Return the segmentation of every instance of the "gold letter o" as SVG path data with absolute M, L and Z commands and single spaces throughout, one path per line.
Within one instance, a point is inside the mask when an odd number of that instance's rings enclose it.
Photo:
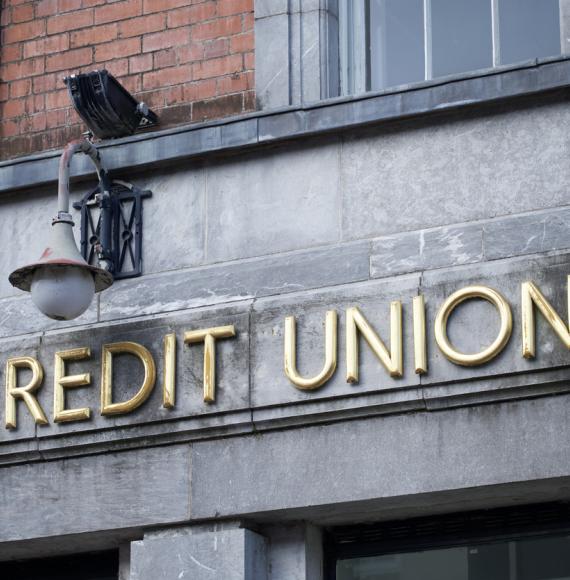
M 512 314 L 509 304 L 501 294 L 495 290 L 486 286 L 470 286 L 457 291 L 448 297 L 441 307 L 435 319 L 435 338 L 438 345 L 445 357 L 454 363 L 463 366 L 475 366 L 488 362 L 500 353 L 509 341 L 512 330 Z M 474 298 L 482 298 L 494 305 L 498 310 L 500 318 L 500 329 L 497 337 L 491 345 L 479 353 L 471 354 L 464 354 L 453 348 L 447 335 L 447 324 L 449 317 L 455 308 L 464 301 Z

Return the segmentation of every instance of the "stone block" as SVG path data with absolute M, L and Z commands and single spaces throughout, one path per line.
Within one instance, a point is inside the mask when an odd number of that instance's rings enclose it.
M 111 320 L 138 315 L 143 315 L 231 302 L 325 286 L 333 286 L 367 279 L 369 275 L 369 246 L 367 242 L 359 243 L 278 255 L 186 271 L 169 273 L 156 277 L 145 277 L 117 283 L 101 296 L 101 320 Z
M 362 520 L 382 514 L 382 506 L 403 505 L 413 494 L 414 510 L 419 502 L 428 504 L 439 497 L 440 507 L 445 505 L 446 494 L 454 498 L 455 504 L 447 503 L 447 510 L 466 508 L 471 498 L 480 492 L 485 495 L 487 505 L 501 495 L 503 503 L 509 488 L 513 492 L 517 483 L 532 480 L 536 499 L 540 501 L 538 491 L 543 482 L 555 481 L 559 499 L 567 495 L 570 472 L 570 397 L 566 395 L 428 413 L 401 414 L 299 429 L 267 432 L 244 437 L 196 443 L 192 448 L 192 516 L 196 518 L 229 517 L 248 514 L 268 518 L 276 509 L 294 519 L 314 517 L 313 521 L 340 521 L 343 513 L 354 521 L 356 507 L 360 504 Z
M 146 274 L 196 266 L 204 261 L 204 246 L 205 176 L 204 171 L 198 164 L 195 168 L 187 170 L 178 170 L 170 168 L 151 173 L 135 180 L 136 186 L 153 191 L 153 196 L 143 200 L 143 267 Z
M 402 233 L 377 239 L 373 242 L 371 260 L 371 277 L 376 278 L 392 276 L 410 272 L 454 266 L 482 261 L 483 257 L 483 237 L 481 225 L 468 225 L 464 225 Z
M 0 519 L 7 524 L 0 527 L 0 541 L 4 542 L 143 526 L 154 526 L 186 520 L 189 516 L 190 486 L 190 453 L 187 446 L 176 446 L 152 448 L 113 454 L 91 456 L 2 468 L 0 472 Z
M 507 258 L 513 256 L 545 252 L 570 248 L 570 241 L 567 234 L 570 223 L 570 208 L 564 207 L 518 216 L 512 216 L 487 222 L 484 225 L 484 235 L 485 257 L 489 259 Z
M 414 372 L 411 309 L 412 297 L 418 294 L 419 276 L 412 275 L 392 281 L 378 281 L 271 299 L 263 299 L 255 302 L 252 320 L 252 357 L 251 362 L 252 384 L 252 407 L 267 407 L 301 402 L 312 403 L 320 400 L 360 395 L 397 389 L 409 389 L 419 385 L 419 377 Z M 357 306 L 390 349 L 390 301 L 403 300 L 403 319 L 404 377 L 395 379 L 390 377 L 388 372 L 364 341 L 360 339 L 360 382 L 355 385 L 346 383 L 345 312 L 348 307 Z M 288 380 L 283 370 L 284 324 L 286 316 L 295 316 L 297 321 L 297 357 L 299 374 L 307 378 L 319 373 L 324 363 L 324 326 L 326 311 L 335 309 L 338 313 L 338 362 L 336 372 L 328 382 L 316 390 L 310 391 L 299 390 Z
M 208 207 L 207 216 L 207 261 L 214 262 L 264 255 L 333 243 L 339 241 L 339 176 L 338 165 L 339 145 L 337 139 L 329 139 L 327 143 L 309 144 L 299 148 L 267 152 L 261 155 L 245 155 L 233 161 L 228 161 L 211 166 L 208 171 L 207 184 Z
M 566 139 L 564 130 L 570 114 L 562 103 L 551 103 L 539 108 L 503 110 L 501 115 L 479 116 L 475 114 L 450 116 L 443 121 L 435 118 L 405 123 L 395 128 L 356 135 L 344 141 L 341 160 L 343 224 L 343 240 L 390 234 L 522 212 L 556 207 L 567 203 L 567 187 L 570 171 L 565 164 Z M 536 138 L 536 134 L 549 134 L 548 142 Z
M 182 528 L 176 533 L 165 533 L 153 536 L 145 536 L 144 540 L 132 543 L 131 560 L 131 580 L 155 580 L 155 578 L 205 580 L 267 580 L 266 540 L 258 534 L 246 529 L 226 529 L 220 528 L 210 532 L 192 533 L 191 529 L 187 530 Z
M 262 18 L 255 18 L 255 48 L 257 54 L 263 54 L 264 58 L 257 60 L 255 79 L 256 96 L 260 109 L 269 109 L 288 106 L 290 102 L 290 70 L 289 37 L 289 16 L 286 12 Z
M 288 0 L 255 0 L 254 5 L 254 13 L 256 19 L 264 18 L 281 14 L 287 14 L 289 4 Z
M 68 436 L 82 432 L 96 432 L 134 425 L 157 424 L 190 417 L 197 426 L 201 417 L 249 409 L 249 305 L 243 304 L 218 309 L 197 311 L 158 319 L 154 318 L 93 328 L 73 333 L 66 332 L 50 333 L 43 338 L 39 356 L 45 367 L 45 384 L 38 396 L 50 419 L 50 425 L 38 432 L 38 437 L 45 438 Z M 156 366 L 156 381 L 149 397 L 140 407 L 127 414 L 100 416 L 102 345 L 130 340 L 142 345 L 150 351 Z M 90 408 L 91 418 L 84 420 L 53 424 L 54 352 L 80 347 L 90 347 L 91 358 L 67 363 L 66 370 L 69 375 L 91 373 L 91 385 L 66 389 L 66 409 Z M 215 402 L 209 404 L 204 401 L 203 376 L 204 344 L 184 345 L 184 331 L 223 326 L 234 323 L 236 331 L 235 338 L 216 340 L 216 389 Z M 113 402 L 127 401 L 136 394 L 143 382 L 144 375 L 142 363 L 133 355 L 115 355 L 113 363 Z M 170 333 L 176 334 L 176 400 L 174 409 L 163 408 L 164 336 Z M 119 432 L 106 437 L 122 438 Z M 171 427 L 163 425 L 162 432 L 168 432 Z M 238 413 L 235 420 L 242 421 Z M 54 444 L 47 443 L 51 449 Z

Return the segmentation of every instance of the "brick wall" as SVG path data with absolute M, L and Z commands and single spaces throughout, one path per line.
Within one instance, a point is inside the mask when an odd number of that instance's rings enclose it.
M 72 107 L 62 79 L 69 74 L 105 68 L 118 78 L 127 89 L 159 114 L 162 128 L 236 114 L 254 109 L 253 0 L 4 0 L 1 4 L 0 87 L 0 159 L 6 159 L 61 146 L 86 129 Z

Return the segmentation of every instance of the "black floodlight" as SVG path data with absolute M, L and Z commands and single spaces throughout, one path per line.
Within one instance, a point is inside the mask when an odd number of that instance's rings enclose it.
M 101 139 L 117 138 L 132 135 L 139 129 L 154 125 L 158 122 L 158 116 L 142 102 L 139 102 L 106 70 L 68 76 L 64 80 L 75 108 L 90 130 L 95 136 Z

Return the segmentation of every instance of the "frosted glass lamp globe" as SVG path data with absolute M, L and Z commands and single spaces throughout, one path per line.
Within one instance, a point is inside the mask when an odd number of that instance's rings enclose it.
M 31 286 L 31 296 L 32 300 L 39 310 L 49 317 L 56 320 L 71 320 L 85 312 L 91 303 L 95 292 L 95 285 L 93 275 L 89 270 L 73 266 L 62 266 L 56 267 L 45 265 L 37 268 L 33 275 Z

